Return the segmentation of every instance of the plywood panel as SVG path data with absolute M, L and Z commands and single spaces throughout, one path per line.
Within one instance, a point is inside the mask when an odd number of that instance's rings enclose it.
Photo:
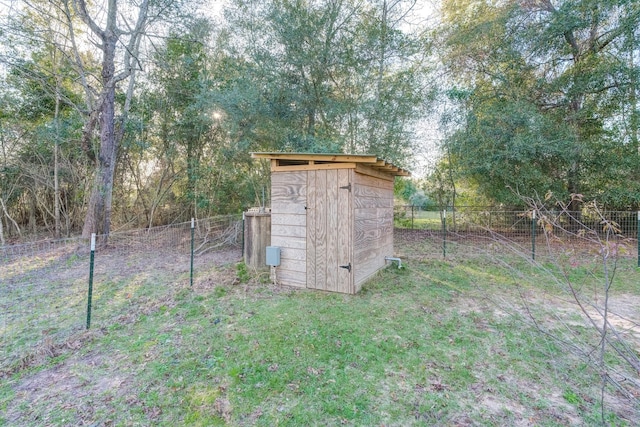
M 305 275 L 298 272 L 286 270 L 282 270 L 280 267 L 276 271 L 276 279 L 278 284 L 297 287 L 306 287 Z
M 279 213 L 281 214 L 274 215 L 271 223 L 278 225 L 286 225 L 301 226 L 306 227 L 306 215 L 293 214 L 285 213 Z
M 286 247 L 294 249 L 306 249 L 306 238 L 302 237 L 275 236 L 271 236 L 271 246 Z
M 315 244 L 316 248 L 315 267 L 316 271 L 315 288 L 320 289 L 326 289 L 326 281 L 327 261 L 326 257 L 327 251 L 327 243 L 326 239 L 327 233 L 327 171 L 316 171 L 316 180 L 315 185 L 316 195 L 315 216 Z
M 385 208 L 377 208 L 373 209 L 356 209 L 357 215 L 357 221 L 375 220 L 382 219 L 393 220 L 393 209 Z
M 370 262 L 365 262 L 362 267 L 362 268 L 355 272 L 354 282 L 354 287 L 356 292 L 360 291 L 364 283 L 376 274 L 376 272 L 382 268 L 384 268 L 385 264 L 379 264 L 376 260 L 376 263 Z
M 354 187 L 354 193 L 355 197 L 365 197 L 374 198 L 389 199 L 393 199 L 393 194 L 389 190 L 385 188 L 381 188 L 367 185 L 356 184 Z
M 316 226 L 317 198 L 316 171 L 307 171 L 307 178 L 307 233 L 306 237 L 307 241 L 307 273 L 306 271 L 307 282 L 306 286 L 310 288 L 316 288 Z
M 285 247 L 281 248 L 281 261 L 287 260 L 304 261 L 306 264 L 306 251 L 302 249 L 296 249 Z
M 295 286 L 300 286 L 306 281 L 306 212 L 304 208 L 306 203 L 306 172 L 273 172 L 271 179 L 272 186 L 271 193 L 272 222 L 271 231 L 271 245 L 281 247 L 281 264 L 276 271 L 280 283 Z
M 305 215 L 305 205 L 302 203 L 294 203 L 286 201 L 273 201 L 272 199 L 271 206 L 271 214 L 292 214 Z
M 361 197 L 355 198 L 354 196 L 354 205 L 356 209 L 365 209 L 388 208 L 393 209 L 393 199 L 389 199 L 369 198 Z
M 278 172 L 272 174 L 271 196 L 272 206 L 275 204 L 283 203 L 304 205 L 306 201 L 306 172 Z
M 352 255 L 352 226 L 353 216 L 351 206 L 351 201 L 352 195 L 349 191 L 339 188 L 349 185 L 352 179 L 353 171 L 345 170 L 338 171 L 338 215 L 337 244 L 338 264 L 341 265 L 353 264 Z M 338 291 L 348 293 L 354 293 L 353 285 L 353 269 L 351 273 L 346 269 L 338 268 Z
M 292 226 L 286 225 L 272 224 L 271 233 L 272 236 L 300 237 L 306 237 L 306 227 L 302 226 Z
M 371 167 L 365 166 L 357 163 L 356 167 L 356 171 L 361 174 L 374 177 L 377 179 L 386 180 L 392 182 L 394 181 L 394 175 L 383 171 L 377 170 Z
M 272 172 L 271 177 L 272 186 L 275 184 L 282 184 L 286 185 L 291 184 L 295 184 L 306 185 L 307 179 L 306 172 Z
M 347 192 L 347 189 L 338 190 L 338 179 L 337 170 L 328 170 L 326 173 L 326 216 L 327 214 L 326 226 L 326 284 L 324 288 L 329 291 L 338 291 L 338 287 L 337 278 L 338 274 L 337 245 L 338 209 L 338 191 Z
M 278 268 L 278 270 L 282 270 L 293 271 L 299 272 L 300 280 L 305 280 L 306 274 L 306 261 L 293 259 L 281 258 L 281 264 Z
M 354 276 L 354 288 L 357 292 L 364 282 L 372 276 L 385 265 L 385 256 L 393 256 L 392 240 L 393 236 L 393 183 L 386 180 L 354 173 L 354 183 L 354 204 L 353 257 L 355 261 Z
M 394 182 L 392 181 L 382 179 L 357 173 L 354 173 L 353 182 L 357 184 L 365 185 L 393 190 L 394 186 Z

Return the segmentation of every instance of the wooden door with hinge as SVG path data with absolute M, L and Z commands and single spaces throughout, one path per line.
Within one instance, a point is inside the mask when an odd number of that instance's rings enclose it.
M 307 180 L 307 287 L 315 289 L 346 293 L 353 293 L 352 236 L 351 182 L 353 171 L 349 169 L 330 169 L 328 170 L 308 170 Z

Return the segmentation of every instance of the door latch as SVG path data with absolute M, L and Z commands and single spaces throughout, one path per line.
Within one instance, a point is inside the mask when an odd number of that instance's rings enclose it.
M 350 263 L 346 265 L 341 265 L 338 267 L 345 269 L 347 269 L 350 273 L 351 271 L 351 263 Z

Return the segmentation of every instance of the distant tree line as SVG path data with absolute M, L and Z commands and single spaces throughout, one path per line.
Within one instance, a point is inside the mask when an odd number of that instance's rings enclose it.
M 269 165 L 250 160 L 251 151 L 284 151 L 370 153 L 411 170 L 423 145 L 418 137 L 421 124 L 437 110 L 443 133 L 437 163 L 426 180 L 399 185 L 398 197 L 443 206 L 455 203 L 519 205 L 521 196 L 573 200 L 572 192 L 621 210 L 640 206 L 640 114 L 638 109 L 640 5 L 624 0 L 549 0 L 482 2 L 442 0 L 440 21 L 425 20 L 416 0 L 228 0 L 222 17 L 204 18 L 207 5 L 194 0 L 106 0 L 95 3 L 82 0 L 17 0 L 1 12 L 0 64 L 0 237 L 45 231 L 57 236 L 108 232 L 114 227 L 141 227 L 240 210 L 261 203 L 263 189 L 269 186 Z

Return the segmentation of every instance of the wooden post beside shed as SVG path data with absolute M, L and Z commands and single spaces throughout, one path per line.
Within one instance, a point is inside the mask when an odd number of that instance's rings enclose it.
M 276 279 L 279 284 L 353 294 L 360 290 L 364 282 L 385 265 L 385 257 L 393 257 L 393 189 L 395 176 L 409 176 L 408 172 L 374 156 L 362 155 L 285 153 L 253 153 L 251 157 L 271 160 L 271 246 L 281 247 L 281 263 L 276 270 Z

